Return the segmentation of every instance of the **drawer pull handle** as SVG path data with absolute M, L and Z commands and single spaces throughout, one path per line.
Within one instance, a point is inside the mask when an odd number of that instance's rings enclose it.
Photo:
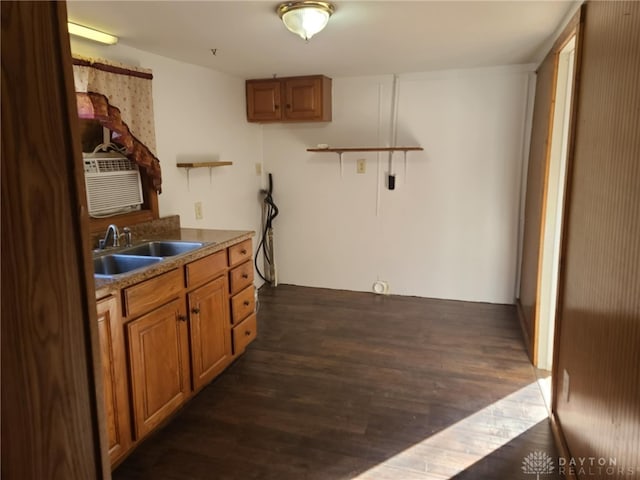
M 245 336 L 250 336 L 251 334 L 252 333 L 248 330 L 245 331 Z
M 191 310 L 191 312 L 194 314 L 199 314 L 200 312 L 200 311 L 199 307 L 196 307 Z
M 246 279 L 250 276 L 246 273 L 243 273 L 242 276 L 243 279 Z
M 246 249 L 242 249 L 241 252 L 242 256 L 243 255 L 247 254 L 247 250 Z
M 185 315 L 179 314 L 178 313 L 177 317 L 179 321 L 185 321 L 186 323 L 187 317 Z
M 250 301 L 246 300 L 243 302 L 244 306 L 248 306 L 250 305 Z

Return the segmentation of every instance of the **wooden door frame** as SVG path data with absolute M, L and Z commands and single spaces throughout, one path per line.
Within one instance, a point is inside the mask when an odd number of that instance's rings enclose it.
M 581 6 L 555 41 L 547 56 L 553 55 L 553 78 L 551 88 L 550 105 L 547 113 L 548 117 L 548 128 L 546 134 L 546 141 L 542 179 L 542 192 L 539 223 L 535 227 L 539 237 L 537 252 L 536 273 L 536 285 L 535 302 L 532 314 L 532 328 L 530 332 L 525 317 L 524 309 L 519 298 L 516 303 L 520 322 L 524 337 L 526 347 L 533 365 L 537 364 L 538 360 L 537 356 L 539 331 L 539 309 L 542 281 L 542 267 L 548 190 L 549 186 L 549 172 L 551 156 L 551 144 L 553 129 L 556 97 L 558 66 L 560 53 L 572 38 L 576 38 L 572 94 L 572 98 L 569 115 L 570 119 L 567 146 L 567 167 L 565 179 L 565 204 L 563 208 L 561 230 L 564 231 L 566 215 L 566 196 L 569 192 L 574 147 L 575 123 L 577 103 L 576 98 L 578 93 L 580 60 L 582 47 L 581 38 L 582 25 L 584 20 L 584 6 Z M 558 326 L 556 322 L 554 336 L 554 350 L 557 343 L 556 339 Z M 561 249 L 560 262 L 560 269 L 562 268 L 563 254 Z M 561 287 L 558 283 L 558 293 Z M 561 246 L 563 241 L 561 232 Z M 520 271 L 521 278 L 524 272 Z M 555 363 L 555 350 L 553 355 Z M 527 184 L 527 189 L 531 187 Z
M 568 131 L 566 169 L 564 188 L 564 203 L 562 208 L 557 293 L 557 299 L 561 298 L 564 285 L 564 262 L 566 251 L 566 226 L 570 202 L 575 142 L 576 120 L 578 112 L 578 99 L 580 91 L 580 70 L 582 58 L 585 8 L 583 4 L 557 39 L 549 53 L 554 56 L 554 66 L 551 97 L 542 181 L 543 185 L 540 222 L 537 226 L 539 234 L 539 242 L 537 254 L 536 289 L 535 303 L 532 316 L 533 328 L 531 338 L 525 338 L 532 363 L 537 364 L 540 295 L 542 284 L 542 257 L 544 245 L 545 221 L 549 183 L 548 181 L 551 155 L 551 147 L 557 83 L 558 66 L 560 54 L 569 41 L 575 37 L 575 51 L 572 96 L 569 113 L 569 127 Z M 555 407 L 557 400 L 558 348 L 562 327 L 561 317 L 557 316 L 562 303 L 556 301 L 553 348 L 551 407 L 550 419 L 555 439 L 562 456 L 569 459 L 567 443 L 555 413 Z M 527 330 L 522 307 L 518 301 L 518 310 L 523 331 Z M 530 332 L 526 331 L 524 337 Z
M 62 478 L 78 480 L 111 478 L 107 448 L 99 354 L 94 282 L 90 256 L 88 219 L 74 89 L 65 2 L 36 2 L 2 1 L 2 10 L 2 325 L 2 472 L 9 478 Z

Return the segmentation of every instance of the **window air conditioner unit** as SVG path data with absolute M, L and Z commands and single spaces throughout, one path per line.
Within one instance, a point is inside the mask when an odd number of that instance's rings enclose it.
M 144 202 L 140 176 L 137 164 L 121 154 L 113 152 L 83 153 L 85 181 L 88 205 L 89 215 L 96 218 L 105 217 L 140 209 L 140 205 Z

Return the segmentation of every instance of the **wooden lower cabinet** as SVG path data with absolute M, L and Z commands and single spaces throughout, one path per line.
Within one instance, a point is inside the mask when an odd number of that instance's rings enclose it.
M 117 294 L 97 302 L 101 355 L 104 383 L 106 422 L 111 463 L 114 467 L 148 434 L 180 408 L 193 394 L 207 385 L 236 359 L 256 337 L 255 300 L 253 282 L 252 245 L 249 239 L 124 288 Z
M 131 437 L 127 381 L 125 352 L 121 319 L 119 312 L 119 303 L 116 297 L 109 297 L 97 302 L 97 308 L 98 330 L 103 381 L 105 416 L 109 454 L 112 465 L 127 452 L 131 444 Z
M 226 271 L 224 275 L 187 294 L 190 324 L 190 341 L 192 365 L 193 386 L 194 390 L 199 390 L 225 369 L 232 359 L 229 314 Z
M 129 350 L 129 369 L 132 392 L 135 438 L 139 439 L 148 433 L 186 401 L 190 394 L 189 355 L 187 320 L 184 303 L 184 299 L 176 299 L 127 324 L 127 330 Z

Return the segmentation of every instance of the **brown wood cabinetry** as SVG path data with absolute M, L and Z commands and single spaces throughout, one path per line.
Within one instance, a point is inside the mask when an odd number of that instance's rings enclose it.
M 244 352 L 248 344 L 255 340 L 257 333 L 257 325 L 255 312 L 239 324 L 233 327 L 233 347 L 234 355 L 239 355 Z
M 183 286 L 183 274 L 181 269 L 176 269 L 140 283 L 124 290 L 124 305 L 125 315 L 130 318 L 146 312 L 150 310 L 154 307 L 165 303 L 172 298 L 176 297 L 182 292 Z
M 232 246 L 228 248 L 229 266 L 231 267 L 235 266 L 248 260 L 252 258 L 252 243 L 250 239 Z
M 246 287 L 252 284 L 253 282 L 254 269 L 251 261 L 248 261 L 232 269 L 229 274 L 230 282 L 230 291 L 233 296 L 238 293 Z
M 131 434 L 129 422 L 129 407 L 126 370 L 126 361 L 118 298 L 111 296 L 97 302 L 97 314 L 101 364 L 103 379 L 106 426 L 110 460 L 113 465 L 128 449 L 131 443 Z
M 251 313 L 255 312 L 255 288 L 251 285 L 232 297 L 231 302 L 232 314 L 231 323 L 235 325 L 245 318 Z
M 233 357 L 243 353 L 247 345 L 255 339 L 257 334 L 257 327 L 255 311 L 255 289 L 253 285 L 254 271 L 251 255 L 252 250 L 251 239 L 229 248 L 229 264 L 232 268 L 229 272 L 229 282 L 231 299 L 231 313 Z
M 187 295 L 189 309 L 190 329 L 190 340 L 193 382 L 193 389 L 197 391 L 203 387 L 224 370 L 231 360 L 231 349 L 230 326 L 226 274 L 195 290 Z
M 183 299 L 177 299 L 125 325 L 128 333 L 130 370 L 134 418 L 135 435 L 138 440 L 148 433 L 186 400 L 190 393 L 187 319 Z
M 218 275 L 225 273 L 227 266 L 227 256 L 225 251 L 223 250 L 186 265 L 185 270 L 187 287 L 192 287 L 197 286 L 206 281 Z
M 192 393 L 204 387 L 225 369 L 256 338 L 255 293 L 253 282 L 252 241 L 248 239 L 122 289 L 119 296 L 112 296 L 98 302 L 98 317 L 104 382 L 107 431 L 112 465 L 116 464 L 150 432 L 163 422 L 191 397 Z
M 289 78 L 246 80 L 247 121 L 252 122 L 296 122 L 331 121 L 332 117 L 331 88 L 332 82 L 330 78 L 320 75 Z

